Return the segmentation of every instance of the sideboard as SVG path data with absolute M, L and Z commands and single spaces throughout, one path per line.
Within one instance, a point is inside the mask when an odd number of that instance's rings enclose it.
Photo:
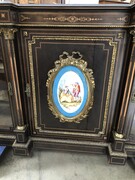
M 15 155 L 29 155 L 32 149 L 51 149 L 62 150 L 100 154 L 107 154 L 110 163 L 124 165 L 126 161 L 127 157 L 135 157 L 135 5 L 94 5 L 88 6 L 84 5 L 80 6 L 70 5 L 18 5 L 10 3 L 0 3 L 0 145 L 12 146 Z

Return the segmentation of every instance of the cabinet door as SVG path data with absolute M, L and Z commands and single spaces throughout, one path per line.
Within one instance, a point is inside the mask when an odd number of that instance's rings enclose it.
M 135 77 L 134 79 L 132 89 L 130 97 L 130 99 L 127 112 L 126 119 L 127 122 L 125 131 L 127 134 L 127 136 L 129 140 L 128 142 L 132 143 L 130 144 L 135 144 Z
M 22 105 L 20 93 L 20 89 L 18 77 L 18 73 L 16 56 L 17 46 L 15 49 L 14 34 L 17 30 L 18 29 L 10 28 L 1 28 L 0 31 L 1 32 L 0 37 L 0 65 L 1 69 L 0 74 L 1 72 L 0 81 L 0 128 L 0 132 L 5 131 L 5 129 L 6 129 L 10 130 L 7 132 L 11 132 L 15 129 L 19 129 L 23 127 L 24 123 L 23 118 Z
M 2 42 L 2 38 L 0 35 L 0 131 L 5 130 L 3 131 L 7 130 L 11 130 L 13 126 L 11 114 L 11 112 L 9 98 L 9 93 L 11 94 L 12 89 L 9 88 L 11 88 L 10 84 L 11 85 L 9 81 L 8 82 L 7 74 L 7 70 L 6 63 L 4 61 L 4 52 L 2 44 L 3 44 Z
M 114 120 L 114 116 L 119 85 L 122 67 L 125 54 L 125 46 L 127 38 L 127 34 L 125 30 L 99 30 L 81 29 L 77 28 L 75 29 L 69 28 L 68 30 L 64 28 L 58 29 L 59 28 L 51 29 L 48 28 L 44 29 L 38 29 L 21 29 L 21 48 L 23 52 L 22 60 L 26 77 L 25 76 L 26 87 L 31 91 L 27 91 L 29 122 L 32 136 L 50 137 L 63 138 L 74 138 L 87 140 L 88 139 L 105 141 L 109 136 L 112 126 L 112 120 Z M 75 51 L 80 53 L 82 58 L 87 64 L 87 68 L 92 70 L 95 86 L 93 100 L 93 104 L 87 115 L 82 118 L 81 121 L 77 122 L 70 121 L 62 122 L 60 118 L 55 116 L 48 104 L 49 102 L 47 98 L 49 93 L 46 86 L 49 76 L 48 72 L 58 65 L 56 61 L 61 59 L 61 55 L 66 52 L 71 57 Z M 71 77 L 70 76 L 72 82 L 72 75 Z

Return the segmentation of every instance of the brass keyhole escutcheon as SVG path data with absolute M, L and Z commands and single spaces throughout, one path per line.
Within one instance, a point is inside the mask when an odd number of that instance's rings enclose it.
M 135 103 L 135 90 L 133 90 L 131 97 L 131 101 Z

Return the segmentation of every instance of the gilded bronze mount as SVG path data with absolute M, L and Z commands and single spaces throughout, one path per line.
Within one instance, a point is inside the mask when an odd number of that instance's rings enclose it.
M 87 66 L 87 62 L 82 59 L 83 56 L 79 53 L 81 52 L 72 52 L 72 53 L 71 57 L 68 52 L 63 52 L 63 54 L 59 56 L 59 60 L 55 61 L 55 68 L 51 69 L 48 73 L 48 79 L 46 83 L 46 85 L 48 89 L 48 93 L 47 97 L 49 108 L 55 116 L 57 118 L 61 121 L 59 122 L 69 122 L 80 123 L 80 121 L 87 117 L 89 110 L 92 108 L 94 100 L 94 92 L 95 84 L 94 80 L 93 73 L 92 69 L 88 69 Z M 81 71 L 86 79 L 88 87 L 88 97 L 85 105 L 83 109 L 80 113 L 73 117 L 67 117 L 60 113 L 53 100 L 52 93 L 53 93 L 52 90 L 54 80 L 57 74 L 61 69 L 62 68 L 67 66 L 72 66 L 76 67 L 81 70 Z

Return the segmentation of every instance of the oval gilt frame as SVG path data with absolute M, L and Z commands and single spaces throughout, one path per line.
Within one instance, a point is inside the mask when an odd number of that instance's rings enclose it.
M 47 97 L 49 108 L 55 116 L 55 117 L 60 119 L 60 122 L 71 122 L 78 123 L 82 120 L 87 117 L 89 110 L 92 108 L 94 100 L 94 92 L 95 84 L 92 69 L 88 69 L 87 66 L 87 62 L 82 59 L 82 55 L 78 52 L 72 52 L 72 53 L 71 57 L 68 52 L 63 52 L 63 54 L 59 56 L 59 60 L 55 61 L 55 68 L 50 70 L 48 73 L 48 79 L 46 83 L 48 93 Z

